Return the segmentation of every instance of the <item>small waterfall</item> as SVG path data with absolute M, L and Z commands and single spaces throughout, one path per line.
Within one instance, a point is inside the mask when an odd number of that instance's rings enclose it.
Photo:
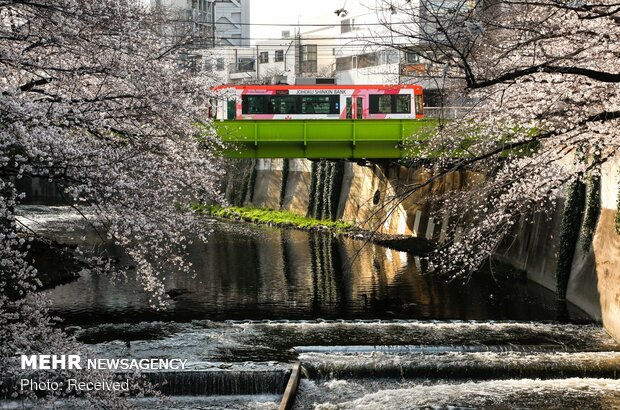
M 147 380 L 160 386 L 162 393 L 169 395 L 202 395 L 206 396 L 219 395 L 249 395 L 272 394 L 283 394 L 291 370 L 256 371 L 229 370 L 213 370 L 189 371 L 154 372 L 143 373 Z
M 343 353 L 302 353 L 300 359 L 310 378 L 321 380 L 336 378 L 354 379 L 375 378 L 410 379 L 423 378 L 433 380 L 481 380 L 523 378 L 533 378 L 546 379 L 576 377 L 609 378 L 616 379 L 620 370 L 620 352 L 565 352 L 525 351 L 487 351 L 473 352 L 456 349 L 442 350 L 434 347 L 426 352 L 398 353 L 375 351 L 368 353 L 347 354 Z

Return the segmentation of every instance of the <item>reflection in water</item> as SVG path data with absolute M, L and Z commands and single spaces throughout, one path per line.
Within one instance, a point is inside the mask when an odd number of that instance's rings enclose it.
M 150 320 L 167 320 L 186 321 L 196 319 L 283 319 L 338 318 L 347 319 L 372 318 L 510 320 L 552 320 L 558 317 L 553 294 L 530 282 L 479 274 L 467 283 L 446 283 L 442 279 L 423 273 L 423 264 L 417 256 L 352 239 L 336 237 L 329 234 L 210 222 L 214 230 L 207 244 L 194 244 L 190 251 L 190 258 L 197 271 L 194 276 L 171 270 L 165 276 L 166 290 L 181 289 L 162 311 L 149 308 L 148 297 L 130 276 L 125 283 L 112 283 L 109 278 L 87 273 L 75 282 L 57 287 L 49 291 L 55 313 L 66 319 L 68 323 L 131 322 Z M 40 206 L 24 210 L 33 228 L 57 232 L 62 241 L 81 243 L 82 247 L 92 246 L 98 238 L 93 234 L 84 234 L 84 228 L 76 227 L 77 220 L 67 216 L 67 210 L 46 207 L 46 216 L 42 218 Z M 584 319 L 577 311 L 572 319 Z M 66 229 L 68 225 L 75 227 L 74 231 Z

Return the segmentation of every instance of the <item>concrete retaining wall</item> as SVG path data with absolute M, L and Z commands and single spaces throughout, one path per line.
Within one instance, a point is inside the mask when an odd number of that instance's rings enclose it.
M 620 341 L 620 235 L 616 232 L 614 223 L 617 207 L 620 157 L 603 165 L 601 180 L 601 211 L 591 247 L 584 251 L 582 244 L 578 242 L 573 260 L 570 277 L 567 289 L 567 300 L 585 311 L 593 318 L 602 322 L 615 339 Z M 556 209 L 550 219 L 541 215 L 536 216 L 533 223 L 522 224 L 513 242 L 498 256 L 501 260 L 527 272 L 529 278 L 550 289 L 556 291 L 556 281 L 555 276 L 558 254 L 558 244 L 564 201 L 560 200 Z
M 616 340 L 620 341 L 620 235 L 616 232 L 614 220 L 618 206 L 618 183 L 620 168 L 620 155 L 614 161 L 603 166 L 601 198 L 602 210 L 594 238 L 593 243 L 594 262 L 598 284 L 597 288 L 600 296 L 600 305 L 603 323 L 605 327 Z
M 402 194 L 415 185 L 426 181 L 431 175 L 431 170 L 421 166 L 410 168 L 400 166 L 362 165 L 346 161 L 337 210 L 337 218 L 367 229 L 377 230 L 383 233 L 399 234 L 438 240 L 447 221 L 435 221 L 431 219 L 432 209 L 429 198 L 442 194 L 449 190 L 461 188 L 475 177 L 472 173 L 460 172 L 452 173 L 415 192 L 402 200 Z M 311 161 L 303 159 L 289 160 L 289 166 L 281 209 L 304 215 L 308 212 L 310 186 L 312 182 Z M 282 186 L 282 176 L 283 160 L 259 160 L 256 170 L 252 206 L 280 209 L 280 198 Z

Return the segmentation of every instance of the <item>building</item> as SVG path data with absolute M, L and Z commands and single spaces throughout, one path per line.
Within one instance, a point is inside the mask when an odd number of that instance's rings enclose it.
M 457 0 L 444 1 L 445 10 L 428 0 L 424 0 L 411 6 L 420 8 L 412 11 L 421 19 L 416 24 L 412 24 L 410 15 L 388 7 L 381 10 L 380 5 L 388 6 L 392 3 L 376 1 L 377 8 L 371 9 L 357 2 L 349 3 L 346 10 L 342 9 L 316 16 L 306 16 L 299 19 L 300 24 L 291 35 L 290 29 L 283 32 L 281 40 L 258 42 L 251 47 L 229 47 L 216 50 L 217 71 L 223 83 L 295 83 L 306 77 L 333 77 L 338 84 L 419 84 L 423 86 L 425 105 L 430 115 L 436 107 L 459 106 L 467 104 L 460 95 L 452 92 L 450 78 L 453 73 L 448 65 L 432 62 L 425 58 L 429 51 L 429 44 L 420 33 L 433 38 L 437 36 L 437 22 L 447 11 L 454 18 L 454 11 L 469 6 L 469 2 Z M 403 34 L 399 35 L 388 29 L 390 25 Z M 431 16 L 429 10 L 438 12 Z M 405 34 L 403 26 L 408 30 Z
M 250 45 L 250 11 L 249 0 L 211 0 L 215 5 L 215 30 L 217 41 L 217 46 L 229 46 L 246 47 Z
M 279 40 L 257 42 L 253 47 L 222 47 L 213 50 L 211 54 L 215 64 L 215 71 L 220 76 L 221 82 L 233 84 L 262 83 L 294 83 L 296 74 L 296 67 L 297 57 L 294 39 L 284 32 L 283 38 Z
M 325 25 L 318 28 L 312 27 L 308 30 L 301 29 L 299 37 L 301 55 L 305 44 L 316 44 L 317 48 L 312 51 L 318 55 L 317 73 L 323 67 L 333 64 L 333 74 L 338 84 L 418 84 L 423 86 L 425 103 L 427 108 L 451 105 L 461 106 L 466 103 L 459 93 L 454 94 L 452 76 L 457 73 L 446 64 L 438 64 L 427 59 L 431 41 L 439 36 L 439 24 L 443 18 L 449 18 L 451 23 L 455 21 L 455 14 L 474 6 L 469 0 L 422 0 L 405 7 L 410 13 L 404 13 L 394 7 L 392 2 L 375 1 L 373 8 L 359 2 L 347 3 L 346 10 L 340 9 L 328 15 L 303 19 L 302 23 L 314 23 L 318 21 Z M 304 64 L 305 57 L 300 56 L 300 64 Z M 419 20 L 412 23 L 412 16 Z M 456 31 L 463 28 L 456 26 Z
M 187 27 L 189 27 L 193 47 L 197 49 L 222 46 L 249 46 L 250 42 L 250 15 L 249 0 L 151 0 L 151 6 L 165 8 L 178 15 L 177 26 L 174 31 L 181 35 L 179 29 L 182 25 L 184 29 L 183 34 L 187 34 Z

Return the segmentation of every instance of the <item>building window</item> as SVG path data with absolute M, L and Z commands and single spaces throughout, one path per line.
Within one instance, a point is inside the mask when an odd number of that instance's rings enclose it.
M 224 58 L 217 58 L 216 61 L 216 70 L 221 71 L 223 71 L 225 68 L 225 62 Z
M 283 62 L 284 60 L 284 50 L 275 50 L 275 54 L 274 61 L 277 62 Z
M 368 54 L 364 54 L 357 56 L 357 68 L 364 68 L 378 65 L 379 63 L 379 58 L 377 53 L 366 53 Z
M 341 34 L 347 33 L 353 31 L 354 21 L 354 19 L 343 19 L 341 22 Z
M 259 63 L 268 63 L 269 61 L 269 54 L 266 50 L 265 52 L 260 52 L 259 55 Z
M 340 57 L 336 58 L 336 70 L 338 71 L 342 71 L 351 70 L 352 68 L 352 58 L 351 56 L 348 56 L 344 57 Z
M 303 45 L 302 48 L 302 61 L 316 61 L 317 59 L 317 45 Z
M 250 57 L 239 57 L 237 60 L 237 72 L 255 71 L 255 62 L 254 58 Z
M 301 45 L 301 73 L 315 73 L 317 70 L 317 44 L 309 44 L 307 45 Z
M 407 51 L 405 55 L 405 63 L 408 64 L 415 64 L 420 63 L 420 56 L 417 52 L 411 51 Z
M 398 64 L 399 62 L 399 55 L 397 50 L 386 50 L 382 52 L 381 53 L 380 55 L 381 59 L 381 63 L 379 64 Z

